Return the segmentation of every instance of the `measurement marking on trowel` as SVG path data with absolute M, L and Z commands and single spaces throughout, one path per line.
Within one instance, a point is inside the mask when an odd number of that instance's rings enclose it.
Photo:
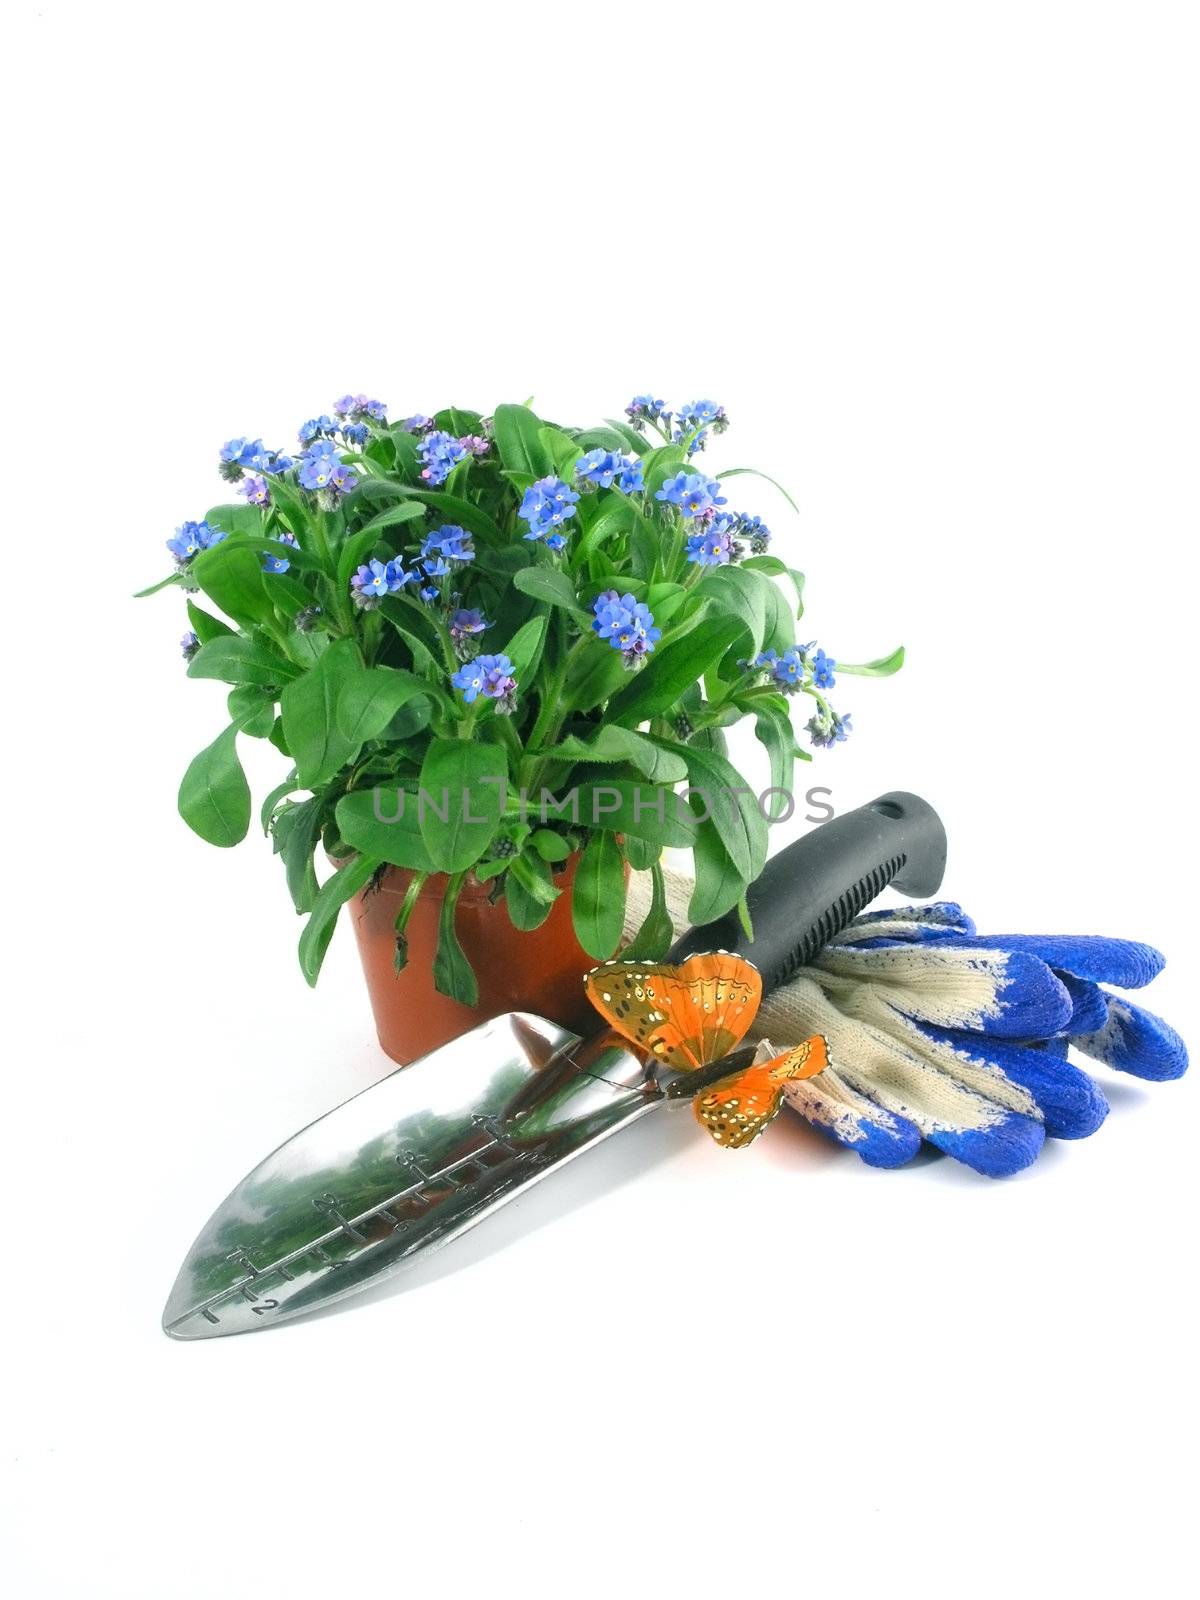
M 452 1181 L 455 1174 L 478 1165 L 487 1153 L 496 1148 L 518 1159 L 526 1159 L 536 1152 L 520 1150 L 489 1125 L 494 1119 L 472 1119 L 490 1134 L 490 1142 L 429 1173 L 410 1151 L 396 1155 L 397 1164 L 419 1175 L 419 1180 L 358 1215 L 348 1216 L 342 1211 L 336 1196 L 329 1192 L 313 1198 L 313 1207 L 335 1224 L 316 1239 L 263 1267 L 256 1266 L 244 1245 L 228 1253 L 228 1260 L 244 1268 L 248 1276 L 174 1319 L 169 1326 L 173 1329 L 197 1314 L 211 1324 L 221 1323 L 213 1308 L 232 1298 L 245 1298 L 254 1314 L 262 1315 L 279 1308 L 281 1301 L 261 1298 L 252 1286 L 274 1274 L 294 1283 L 296 1275 L 288 1268 L 309 1258 L 317 1262 L 319 1270 L 344 1268 L 355 1257 L 383 1241 L 372 1241 L 363 1228 L 377 1217 L 390 1223 L 393 1235 L 411 1226 L 415 1219 L 396 1218 L 390 1208 L 415 1200 L 426 1206 L 436 1203 L 421 1191 L 449 1181 L 456 1192 L 496 1169 L 484 1167 L 470 1175 L 462 1185 Z M 356 1246 L 352 1254 L 336 1258 L 330 1255 L 327 1247 L 339 1240 Z

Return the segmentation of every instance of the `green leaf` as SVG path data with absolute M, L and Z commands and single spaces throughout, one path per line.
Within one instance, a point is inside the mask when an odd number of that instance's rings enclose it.
M 284 545 L 276 538 L 263 534 L 261 530 L 253 535 L 237 535 L 233 547 L 255 552 L 260 558 L 264 555 L 283 556 L 288 560 L 292 568 L 298 570 L 321 571 L 323 566 L 315 555 L 298 546 Z M 282 574 L 267 574 L 268 577 L 282 576 Z
M 186 770 L 178 793 L 178 809 L 185 822 L 204 840 L 219 847 L 230 847 L 240 842 L 248 831 L 251 808 L 250 791 L 236 751 L 236 725 L 230 725 L 212 744 L 197 755 Z
M 437 429 L 451 433 L 456 439 L 469 435 L 481 434 L 483 421 L 482 415 L 476 411 L 454 407 L 449 407 L 436 412 L 433 419 Z
M 531 878 L 540 886 L 551 887 L 549 869 L 545 864 L 525 862 L 521 872 L 514 870 L 518 858 L 510 858 L 504 884 L 506 907 L 511 924 L 519 931 L 532 931 L 542 925 L 549 916 L 558 891 L 554 891 L 549 901 L 543 896 L 531 892 L 528 885 Z
M 765 864 L 767 851 L 767 825 L 759 809 L 755 795 L 739 773 L 724 756 L 697 746 L 660 741 L 684 758 L 688 765 L 690 786 L 704 793 L 689 797 L 689 803 L 699 818 L 705 810 L 711 813 L 709 823 L 717 830 L 721 844 L 736 871 L 747 885 L 757 878 Z
M 674 930 L 666 905 L 664 880 L 661 865 L 655 864 L 652 868 L 652 901 L 645 920 L 623 954 L 624 958 L 645 961 L 661 961 L 670 949 L 674 939 Z
M 552 472 L 562 480 L 569 484 L 573 482 L 575 465 L 583 451 L 581 444 L 557 427 L 543 426 L 539 432 L 540 443 L 550 459 Z
M 750 656 L 756 656 L 761 652 L 766 631 L 769 608 L 773 609 L 770 593 L 773 587 L 769 579 L 736 566 L 726 566 L 713 569 L 702 580 L 701 591 L 718 609 L 741 620 L 750 634 Z
M 565 861 L 571 853 L 570 843 L 560 835 L 549 829 L 536 829 L 531 836 L 528 843 L 543 861 L 554 863 Z
M 571 660 L 564 691 L 564 709 L 583 712 L 590 711 L 612 696 L 630 680 L 620 655 L 593 635 L 594 643 Z
M 901 646 L 887 656 L 865 664 L 850 664 L 838 661 L 836 669 L 838 673 L 874 677 L 890 676 L 900 669 L 905 660 L 905 648 Z
M 315 897 L 312 910 L 299 941 L 299 959 L 302 972 L 310 987 L 315 984 L 342 905 L 364 888 L 382 863 L 369 857 L 360 855 L 342 866 L 322 886 Z
M 770 555 L 744 557 L 741 563 L 743 568 L 760 571 L 772 576 L 788 576 L 795 591 L 797 604 L 796 617 L 801 618 L 804 610 L 803 597 L 805 582 L 805 575 L 797 569 L 790 567 L 778 558 Z
M 234 630 L 221 620 L 209 613 L 189 599 L 187 603 L 187 612 L 192 629 L 203 646 L 214 639 L 233 635 Z
M 790 718 L 787 713 L 769 705 L 755 706 L 756 725 L 755 730 L 756 736 L 766 749 L 770 763 L 771 787 L 791 792 L 794 774 L 795 738 Z M 779 817 L 778 805 L 784 803 L 771 796 L 772 817 Z
M 683 637 L 660 646 L 650 658 L 649 663 L 624 690 L 613 697 L 608 708 L 608 718 L 632 727 L 644 719 L 665 713 L 674 707 L 686 689 L 723 658 L 734 642 L 745 635 L 745 625 L 741 620 L 727 616 L 714 615 L 705 617 Z
M 538 753 L 559 760 L 630 764 L 653 784 L 672 784 L 683 781 L 687 775 L 687 767 L 682 758 L 656 744 L 645 736 L 629 729 L 605 723 L 588 741 L 572 736 L 563 739 L 550 750 Z
M 790 606 L 777 586 L 768 582 L 766 589 L 767 603 L 767 620 L 764 641 L 766 647 L 773 650 L 782 655 L 795 644 L 795 620 Z
M 621 842 L 623 852 L 632 869 L 638 871 L 647 871 L 660 860 L 662 855 L 662 846 L 659 842 L 642 839 L 629 835 L 624 835 Z
M 458 938 L 455 926 L 455 920 L 460 882 L 452 882 L 448 887 L 443 901 L 439 921 L 439 938 L 433 967 L 435 989 L 467 1006 L 477 1005 L 479 996 L 477 980 Z
M 646 438 L 635 430 L 626 422 L 616 419 L 606 418 L 604 423 L 623 438 L 628 449 L 638 456 L 644 456 L 648 453 L 650 446 Z
M 541 655 L 547 631 L 548 619 L 542 615 L 531 619 L 518 629 L 502 652 L 507 655 L 513 664 L 513 676 L 517 679 L 518 687 L 531 688 Z
M 461 739 L 432 739 L 424 757 L 419 783 L 422 794 L 419 823 L 421 835 L 437 870 L 449 873 L 459 873 L 481 858 L 498 829 L 506 795 L 507 767 L 505 752 L 501 746 Z
M 702 926 L 723 916 L 736 906 L 748 884 L 733 864 L 722 844 L 719 832 L 712 822 L 700 823 L 693 848 L 695 883 L 688 910 L 689 919 L 693 926 Z
M 275 820 L 274 847 L 284 863 L 287 885 L 297 913 L 303 914 L 312 911 L 319 889 L 314 863 L 314 857 L 322 820 L 322 801 L 315 796 L 305 801 L 285 806 Z
M 254 551 L 232 542 L 224 542 L 201 552 L 192 560 L 189 571 L 198 585 L 225 614 L 243 626 L 250 626 L 274 619 L 274 605 L 266 589 L 260 559 Z
M 211 508 L 205 514 L 204 520 L 211 526 L 232 535 L 262 536 L 264 524 L 264 513 L 260 508 L 247 502 L 221 504 Z
M 535 599 L 564 609 L 590 626 L 591 616 L 580 606 L 574 585 L 565 572 L 558 568 L 550 566 L 533 565 L 522 568 L 515 573 L 513 580 L 514 587 Z
M 543 424 L 527 406 L 505 404 L 497 407 L 493 419 L 494 435 L 502 464 L 509 471 L 537 479 L 549 475 L 552 468 L 552 460 L 541 436 Z
M 143 598 L 154 594 L 167 587 L 180 586 L 184 581 L 186 574 L 182 571 L 176 571 L 166 578 L 134 593 L 133 598 Z
M 202 644 L 188 665 L 187 674 L 190 678 L 213 679 L 236 685 L 257 685 L 269 687 L 280 687 L 296 678 L 302 670 L 266 647 L 250 639 L 226 632 Z
M 362 668 L 354 641 L 343 639 L 332 644 L 311 668 L 284 688 L 281 698 L 283 734 L 303 787 L 314 788 L 328 781 L 356 753 L 358 746 L 343 734 L 337 724 L 336 709 L 342 685 Z
M 263 802 L 260 812 L 260 818 L 264 835 L 270 835 L 273 816 L 283 799 L 300 787 L 294 772 L 269 793 Z
M 381 784 L 370 790 L 361 790 L 346 795 L 338 802 L 335 813 L 338 831 L 349 845 L 379 861 L 425 873 L 436 871 L 435 864 L 421 836 L 417 798 L 414 793 Z
M 599 961 L 609 958 L 617 949 L 623 929 L 626 889 L 623 859 L 615 838 L 608 831 L 593 834 L 584 848 L 574 880 L 572 900 L 573 923 L 577 939 L 584 950 Z
M 717 475 L 721 481 L 733 476 L 744 475 L 753 475 L 769 483 L 778 490 L 792 508 L 799 514 L 799 507 L 785 488 L 774 479 L 754 468 L 739 467 L 725 470 Z
M 275 722 L 275 695 L 273 690 L 263 688 L 257 685 L 245 685 L 233 688 L 227 698 L 229 714 L 239 731 L 253 737 L 268 738 L 273 730 Z
M 378 536 L 388 529 L 410 521 L 423 520 L 426 514 L 423 502 L 406 500 L 390 507 L 376 515 L 353 535 L 353 540 L 359 540 L 368 533 Z M 350 566 L 347 575 L 347 581 L 356 564 L 360 564 L 362 558 L 358 557 Z M 341 568 L 339 563 L 339 577 Z
M 662 785 L 642 784 L 626 779 L 615 778 L 606 782 L 589 782 L 576 786 L 574 803 L 564 806 L 559 814 L 586 829 L 616 832 L 648 840 L 660 846 L 685 848 L 691 846 L 695 833 L 695 822 L 688 808 L 670 787 Z
M 412 488 L 406 488 L 403 493 L 440 512 L 450 522 L 461 526 L 488 543 L 503 543 L 506 537 L 494 520 L 471 502 L 460 497 L 440 491 Z
M 558 899 L 561 889 L 553 884 L 548 864 L 539 858 L 518 855 L 511 858 L 509 870 L 537 903 L 548 908 Z
M 431 696 L 433 691 L 427 682 L 406 670 L 380 666 L 350 673 L 345 677 L 338 694 L 336 717 L 339 730 L 346 740 L 356 747 L 381 735 L 402 705 L 418 696 Z

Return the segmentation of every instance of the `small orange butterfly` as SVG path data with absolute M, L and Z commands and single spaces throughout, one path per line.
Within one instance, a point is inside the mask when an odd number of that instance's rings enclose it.
M 665 1067 L 686 1074 L 721 1061 L 742 1041 L 754 1021 L 762 996 L 762 978 L 751 962 L 724 952 L 692 955 L 679 965 L 610 961 L 594 969 L 585 977 L 585 989 L 592 1004 L 618 1032 Z M 704 1086 L 693 1102 L 696 1117 L 722 1147 L 739 1148 L 751 1142 L 779 1111 L 786 1082 L 817 1075 L 828 1063 L 825 1038 L 815 1035 L 781 1056 L 743 1068 Z M 689 1093 L 686 1077 L 671 1087 L 672 1094 Z

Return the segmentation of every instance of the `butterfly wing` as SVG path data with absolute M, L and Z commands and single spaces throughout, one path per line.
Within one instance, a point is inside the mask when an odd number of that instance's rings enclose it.
M 743 1148 L 758 1136 L 780 1110 L 785 1083 L 814 1076 L 828 1065 L 828 1045 L 823 1036 L 815 1035 L 803 1041 L 790 1051 L 750 1067 L 719 1082 L 697 1096 L 694 1103 L 694 1115 L 722 1148 Z
M 693 955 L 680 965 L 613 961 L 596 968 L 585 979 L 585 989 L 593 1005 L 614 1028 L 636 1046 L 674 1071 L 691 1070 L 725 1056 L 739 1044 L 753 1022 L 761 1000 L 762 980 L 756 968 L 742 958 L 722 952 Z

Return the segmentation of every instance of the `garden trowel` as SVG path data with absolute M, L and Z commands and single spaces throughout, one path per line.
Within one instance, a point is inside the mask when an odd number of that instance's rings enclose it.
M 177 1277 L 163 1314 L 163 1330 L 179 1339 L 215 1337 L 269 1327 L 358 1292 L 462 1234 L 493 1211 L 585 1150 L 662 1105 L 682 1103 L 660 1082 L 657 1065 L 607 1031 L 582 1037 L 536 1015 L 516 1012 L 498 1016 L 379 1081 L 297 1133 L 249 1173 L 215 1212 L 194 1243 Z M 677 962 L 698 951 L 726 950 L 754 961 L 767 993 L 788 980 L 890 883 L 908 895 L 931 896 L 941 883 L 946 851 L 945 832 L 934 810 L 914 795 L 896 792 L 826 823 L 773 857 L 746 896 L 754 938 L 748 938 L 735 914 L 685 933 L 666 959 Z M 716 1064 L 726 1074 L 752 1051 Z M 690 1074 L 688 1087 L 702 1087 L 701 1075 Z

